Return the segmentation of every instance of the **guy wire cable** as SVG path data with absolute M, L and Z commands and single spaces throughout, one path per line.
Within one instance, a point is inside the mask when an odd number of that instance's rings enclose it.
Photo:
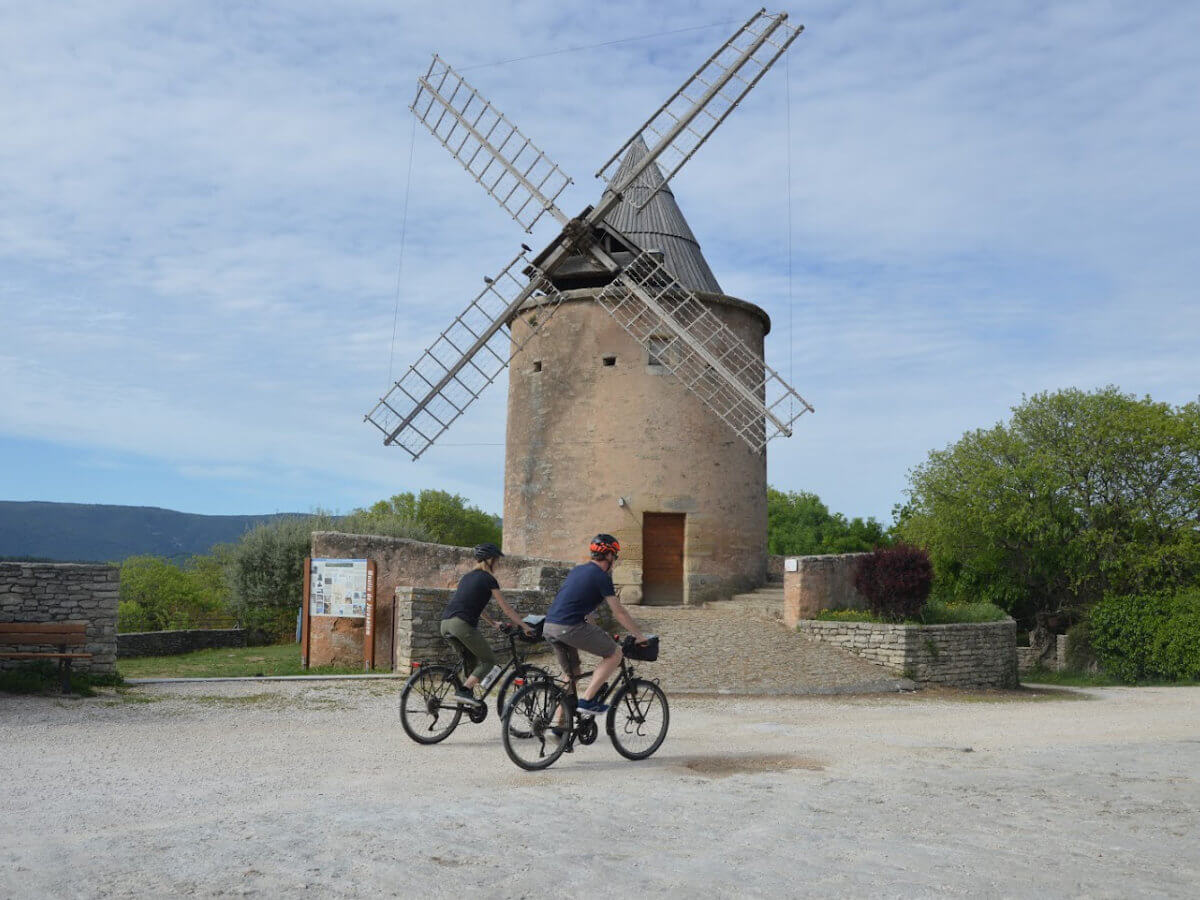
M 400 301 L 404 253 L 406 238 L 407 215 L 410 192 L 412 166 L 415 147 L 415 135 L 416 119 L 414 115 L 410 135 L 410 151 L 408 163 L 402 217 L 402 224 L 398 268 L 396 286 L 392 337 L 389 352 L 388 382 L 393 381 L 394 348 L 398 323 L 398 317 Z

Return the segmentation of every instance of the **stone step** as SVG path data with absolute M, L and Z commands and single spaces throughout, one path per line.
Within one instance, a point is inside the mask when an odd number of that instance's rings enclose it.
M 751 592 L 737 594 L 726 600 L 710 601 L 704 604 L 704 608 L 731 611 L 735 610 L 782 618 L 784 592 L 782 587 L 768 585 Z

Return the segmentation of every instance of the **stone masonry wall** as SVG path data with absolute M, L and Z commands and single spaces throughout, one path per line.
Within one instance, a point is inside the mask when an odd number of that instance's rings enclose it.
M 182 654 L 204 649 L 239 647 L 247 647 L 247 633 L 245 629 L 193 629 L 153 632 L 117 634 L 117 657 L 162 656 Z
M 788 557 L 785 561 L 784 584 L 784 621 L 788 628 L 795 628 L 801 620 L 812 619 L 820 610 L 867 609 L 866 601 L 854 586 L 854 573 L 859 560 L 869 554 L 863 553 Z
M 374 629 L 376 669 L 386 669 L 393 656 L 392 640 L 396 633 L 392 599 L 400 587 L 454 588 L 461 577 L 475 565 L 472 549 L 380 536 L 317 532 L 312 535 L 311 554 L 314 558 L 372 559 L 376 564 L 376 614 Z M 315 617 L 310 620 L 310 665 L 359 665 L 362 661 L 364 620 Z M 495 573 L 506 599 L 519 590 L 537 590 L 551 599 L 574 563 L 535 557 L 508 555 L 497 561 Z M 403 654 L 396 652 L 398 662 Z M 544 605 L 537 613 L 546 612 Z
M 1055 642 L 1048 648 L 1016 647 L 1019 674 L 1024 675 L 1039 668 L 1051 671 L 1064 671 L 1067 667 L 1066 661 L 1068 642 L 1068 635 L 1055 635 Z
M 439 628 L 442 611 L 453 594 L 452 588 L 400 587 L 395 592 L 394 646 L 396 651 L 395 666 L 397 671 L 406 670 L 413 661 L 432 661 L 459 664 L 461 660 L 441 636 Z M 541 589 L 504 591 L 505 598 L 519 615 L 544 614 L 549 598 Z M 480 621 L 480 631 L 496 651 L 501 664 L 507 659 L 509 644 L 506 635 Z M 540 641 L 534 644 L 519 642 L 519 646 L 525 654 L 545 653 L 549 648 L 545 642 Z
M 81 564 L 0 562 L 0 621 L 30 623 L 81 621 L 87 623 L 87 644 L 76 649 L 92 653 L 92 659 L 73 660 L 73 669 L 96 674 L 114 674 L 117 655 L 116 625 L 119 589 L 119 568 L 105 565 Z M 0 649 L 36 652 L 41 650 L 54 651 L 53 647 L 20 647 L 0 645 Z M 0 659 L 0 668 L 11 668 L 26 664 L 27 660 Z
M 937 684 L 966 687 L 1015 688 L 1018 684 L 1015 621 L 1010 618 L 999 622 L 919 626 L 869 623 L 803 620 L 799 624 L 798 631 L 816 639 L 835 645 L 923 684 Z

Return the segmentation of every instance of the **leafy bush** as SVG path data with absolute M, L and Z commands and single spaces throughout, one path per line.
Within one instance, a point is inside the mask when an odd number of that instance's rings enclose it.
M 1005 620 L 1007 613 L 993 604 L 986 602 L 964 603 L 947 603 L 934 599 L 929 599 L 920 616 L 922 624 L 982 623 Z
M 1089 393 L 1074 389 L 1034 395 L 1013 409 L 1011 421 L 968 433 L 948 449 L 936 451 L 910 473 L 909 503 L 898 512 L 896 530 L 901 539 L 928 548 L 937 574 L 936 593 L 939 599 L 988 600 L 1013 614 L 1023 624 L 1032 626 L 1038 613 L 1080 614 L 1104 596 L 1176 590 L 1200 581 L 1200 452 L 1200 402 L 1175 407 L 1108 388 Z
M 920 548 L 905 544 L 899 544 L 893 547 L 880 548 L 861 559 L 856 568 L 854 582 L 858 591 L 866 599 L 871 612 L 883 619 L 896 621 L 919 618 L 932 587 L 933 571 L 928 553 Z
M 847 520 L 841 513 L 831 513 L 826 505 L 815 494 L 807 492 L 783 492 L 768 487 L 768 547 L 771 554 L 806 555 L 843 553 L 868 551 L 890 543 L 884 527 L 872 518 Z
M 1138 596 L 1117 596 L 1105 598 L 1091 610 L 1090 619 L 1091 644 L 1105 672 L 1129 683 L 1145 680 L 1200 680 L 1200 588 L 1194 587 L 1177 593 L 1162 592 Z
M 866 610 L 844 609 L 846 610 L 822 610 L 817 613 L 816 619 L 822 621 L 865 622 L 875 622 L 879 621 L 878 617 Z
M 294 633 L 297 611 L 303 603 L 304 559 L 310 555 L 311 535 L 314 530 L 328 530 L 333 524 L 330 517 L 318 514 L 310 517 L 284 517 L 260 525 L 245 534 L 229 555 L 229 578 L 233 593 L 233 604 L 242 627 L 266 633 L 267 637 L 276 639 Z
M 947 604 L 934 600 L 929 600 L 917 619 L 904 619 L 902 624 L 927 625 L 989 622 L 1003 620 L 1007 614 L 1002 610 L 989 603 L 957 604 Z M 895 619 L 876 615 L 866 610 L 822 610 L 816 615 L 817 620 L 828 621 L 895 623 Z
M 9 669 L 0 670 L 0 692 L 14 694 L 61 694 L 62 679 L 57 662 L 38 660 Z M 121 686 L 125 681 L 119 674 L 103 675 L 77 671 L 73 669 L 70 675 L 71 692 L 79 696 L 93 696 L 95 686 Z
M 1094 671 L 1098 666 L 1098 662 L 1092 642 L 1092 632 L 1090 618 L 1086 616 L 1067 630 L 1066 665 L 1066 670 L 1081 673 Z

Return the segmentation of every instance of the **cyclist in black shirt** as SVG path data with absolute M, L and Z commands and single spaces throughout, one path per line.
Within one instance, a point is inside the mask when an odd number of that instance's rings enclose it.
M 461 690 L 456 692 L 456 699 L 471 705 L 479 705 L 472 691 L 488 673 L 498 666 L 495 654 L 488 642 L 478 630 L 478 622 L 481 617 L 491 625 L 498 625 L 482 612 L 493 597 L 505 615 L 528 635 L 533 633 L 503 597 L 494 574 L 495 561 L 504 555 L 493 543 L 484 543 L 473 548 L 477 566 L 461 578 L 454 595 L 441 615 L 440 632 L 443 638 L 455 638 L 467 653 L 464 662 L 468 675 Z

